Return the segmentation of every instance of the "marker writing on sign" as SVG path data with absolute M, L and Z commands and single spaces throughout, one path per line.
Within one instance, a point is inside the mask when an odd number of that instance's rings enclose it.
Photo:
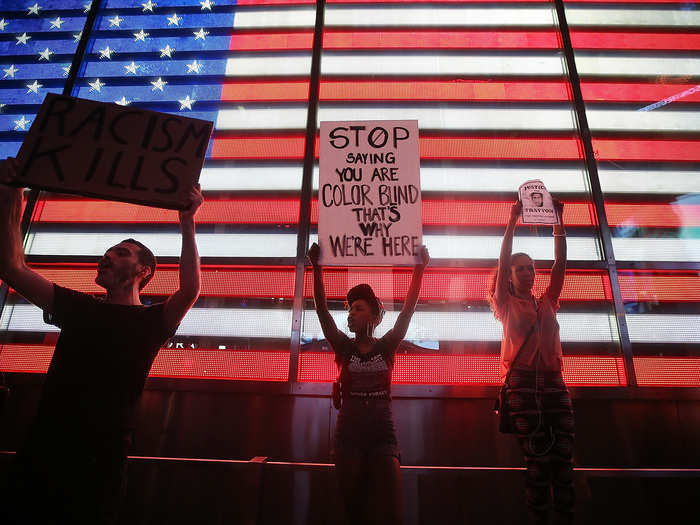
M 87 148 L 91 153 L 84 168 L 78 175 L 83 182 L 97 181 L 96 174 L 106 169 L 108 174 L 104 183 L 108 186 L 146 192 L 151 191 L 163 194 L 177 193 L 179 186 L 179 173 L 189 162 L 180 154 L 184 152 L 194 153 L 196 157 L 203 158 L 208 143 L 210 123 L 196 125 L 175 116 L 158 114 L 139 110 L 115 111 L 107 104 L 99 104 L 86 111 L 84 103 L 76 108 L 76 99 L 58 96 L 50 101 L 39 122 L 39 135 L 28 154 L 20 176 L 26 176 L 37 161 L 46 160 L 53 169 L 52 175 L 62 183 L 65 179 L 65 167 L 59 154 L 72 149 L 86 150 L 85 140 L 93 140 L 95 145 Z M 149 188 L 143 185 L 142 175 L 144 163 L 149 157 L 149 151 L 167 155 L 160 158 L 158 168 L 163 176 L 161 183 Z M 122 150 L 100 146 L 104 142 L 132 147 Z M 55 137 L 65 137 L 66 143 L 57 145 Z M 47 133 L 52 136 L 52 144 L 47 145 Z M 136 154 L 134 147 L 142 150 L 143 154 Z M 76 174 L 76 167 L 71 164 L 71 172 Z

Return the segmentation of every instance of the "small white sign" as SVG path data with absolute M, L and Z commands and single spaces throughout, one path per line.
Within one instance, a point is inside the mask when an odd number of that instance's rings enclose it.
M 558 223 L 556 212 L 554 208 L 552 198 L 541 180 L 530 180 L 519 186 L 519 198 L 522 203 L 522 224 L 554 224 Z
M 401 121 L 369 121 L 321 122 L 320 129 L 319 188 L 318 194 L 320 263 L 324 265 L 415 265 L 418 259 L 422 236 L 421 200 L 419 165 L 418 122 L 414 120 Z

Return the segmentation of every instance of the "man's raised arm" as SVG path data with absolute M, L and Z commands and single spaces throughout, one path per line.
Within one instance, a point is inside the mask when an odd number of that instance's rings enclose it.
M 42 309 L 50 313 L 53 306 L 54 291 L 52 283 L 26 265 L 24 255 L 21 228 L 21 215 L 22 189 L 8 186 L 16 176 L 17 162 L 13 157 L 0 162 L 0 278 L 28 300 Z
M 164 313 L 167 325 L 174 327 L 179 323 L 197 299 L 200 291 L 200 260 L 196 243 L 194 216 L 204 200 L 198 184 L 190 193 L 190 208 L 179 212 L 179 218 L 182 237 L 182 244 L 179 269 L 179 289 L 165 302 Z

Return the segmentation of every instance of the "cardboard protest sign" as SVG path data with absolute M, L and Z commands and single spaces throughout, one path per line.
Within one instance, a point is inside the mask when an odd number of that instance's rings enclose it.
M 541 180 L 531 180 L 522 184 L 519 188 L 519 197 L 522 204 L 522 224 L 556 224 L 558 220 L 553 204 L 551 196 L 544 185 Z
M 320 131 L 319 231 L 320 261 L 322 265 L 414 265 L 417 261 L 422 238 L 421 198 L 419 168 L 418 121 L 351 121 L 347 122 L 321 122 Z
M 18 153 L 18 184 L 46 190 L 135 203 L 164 208 L 181 209 L 187 207 L 189 191 L 198 180 L 213 126 L 211 122 L 141 109 L 53 94 L 48 93 Z

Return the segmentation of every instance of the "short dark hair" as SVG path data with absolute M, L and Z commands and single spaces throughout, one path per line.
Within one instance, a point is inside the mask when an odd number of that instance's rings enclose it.
M 381 320 L 384 314 L 384 308 L 382 302 L 378 299 L 370 285 L 365 283 L 363 283 L 355 286 L 347 292 L 347 302 L 350 307 L 355 300 L 362 299 L 366 301 L 372 310 L 374 314 L 378 316 Z
M 122 241 L 122 243 L 128 243 L 136 246 L 139 248 L 138 255 L 138 262 L 142 265 L 150 268 L 151 270 L 150 274 L 143 279 L 139 284 L 139 290 L 143 289 L 153 277 L 155 272 L 157 263 L 156 258 L 152 251 L 142 243 L 132 238 L 129 238 Z

